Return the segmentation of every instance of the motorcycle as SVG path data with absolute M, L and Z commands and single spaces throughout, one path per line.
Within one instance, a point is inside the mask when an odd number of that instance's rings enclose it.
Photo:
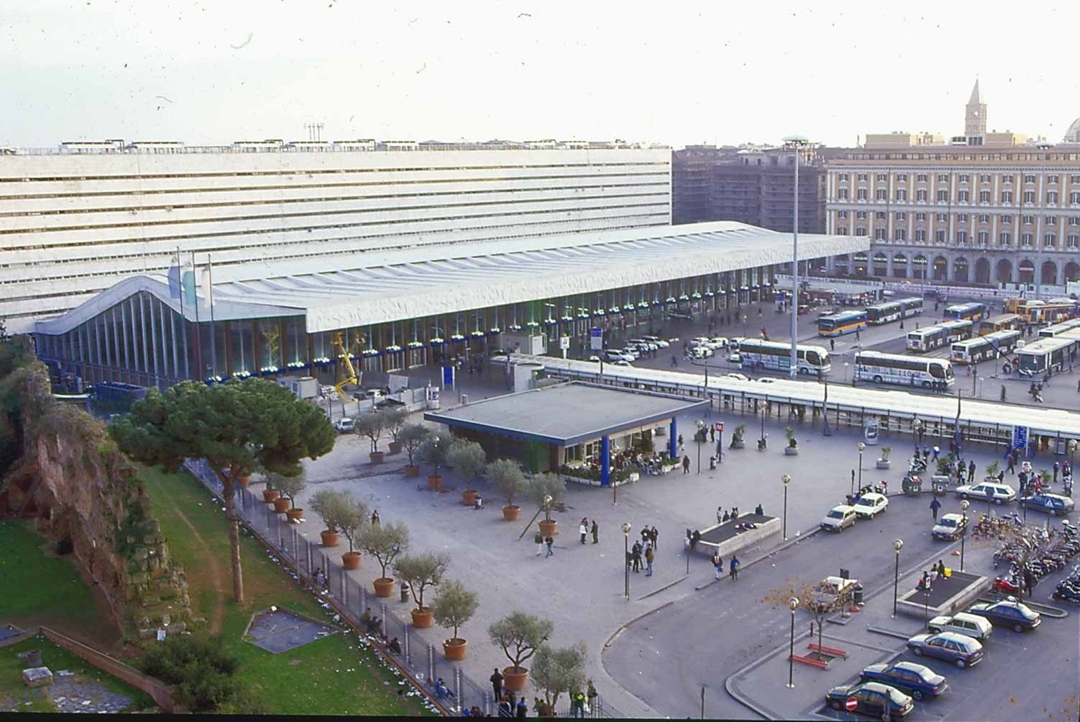
M 993 584 L 992 591 L 999 592 L 1008 595 L 1018 594 L 1022 591 L 1020 585 L 1012 580 L 1001 577 L 997 577 Z

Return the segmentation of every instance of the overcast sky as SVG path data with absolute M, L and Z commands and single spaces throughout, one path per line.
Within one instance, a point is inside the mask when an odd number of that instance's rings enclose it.
M 990 127 L 1059 139 L 1080 111 L 1075 35 L 1080 23 L 1080 2 L 1030 3 L 1007 7 L 936 1 L 895 3 L 722 1 L 637 3 L 537 1 L 380 2 L 256 0 L 88 0 L 0 0 L 0 145 L 47 146 L 74 139 L 182 140 L 194 144 L 265 138 L 305 139 L 305 122 L 324 122 L 323 139 L 628 139 L 672 144 L 774 142 L 793 132 L 833 145 L 851 145 L 868 132 L 928 130 L 952 135 L 963 131 L 963 109 L 977 76 L 984 91 Z

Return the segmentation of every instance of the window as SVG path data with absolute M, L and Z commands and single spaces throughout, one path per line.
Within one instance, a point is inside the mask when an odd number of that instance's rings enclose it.
M 1048 178 L 1048 183 L 1053 184 L 1058 184 L 1059 182 L 1059 176 L 1055 174 L 1056 175 L 1049 175 Z
M 898 173 L 897 176 L 897 181 L 900 182 L 906 182 L 907 180 L 907 174 L 905 173 Z
M 1013 191 L 1002 191 L 1001 196 L 1001 203 L 1006 204 L 1011 204 L 1013 201 Z
M 958 193 L 958 203 L 969 203 L 969 191 L 965 190 L 960 190 Z
M 841 182 L 845 182 L 849 180 L 849 174 L 845 173 L 841 173 L 840 175 L 839 173 L 839 179 Z
M 867 200 L 867 189 L 863 188 L 859 188 L 857 191 L 857 199 L 861 201 Z
M 990 190 L 981 190 L 979 194 L 979 199 L 980 203 L 990 203 Z
M 883 188 L 878 188 L 876 191 L 876 199 L 880 201 L 887 201 L 887 189 Z
M 848 229 L 846 226 L 842 226 L 837 229 L 837 234 L 840 235 L 848 235 Z
M 926 221 L 926 213 L 922 212 L 916 214 L 916 220 L 922 222 Z
M 999 234 L 999 245 L 1004 246 L 1011 246 L 1011 233 L 1006 231 Z
M 989 223 L 990 219 L 990 216 L 986 214 L 980 214 L 978 217 L 978 222 L 981 223 Z
M 898 221 L 906 221 L 907 219 L 907 214 L 904 212 L 899 212 L 895 213 L 895 220 Z
M 899 202 L 900 201 L 907 201 L 907 191 L 903 189 L 898 189 L 895 193 L 895 200 Z
M 1054 248 L 1056 245 L 1056 234 L 1052 233 L 1046 233 L 1044 236 L 1044 246 L 1048 248 Z
M 961 245 L 966 245 L 968 238 L 968 234 L 966 230 L 960 230 L 956 232 L 956 242 Z
M 957 215 L 957 222 L 966 223 L 970 220 L 968 214 L 962 213 Z
M 1034 183 L 1035 181 L 1035 176 L 1033 175 L 1025 175 L 1024 178 L 1024 182 L 1027 183 Z
M 861 226 L 856 228 L 856 235 L 859 236 L 866 236 L 867 234 L 867 228 Z
M 1070 192 L 1070 204 L 1080 204 L 1080 192 Z
M 938 182 L 944 183 L 948 182 L 949 178 L 948 174 L 938 174 L 937 178 Z
M 899 241 L 906 241 L 906 229 L 894 229 L 894 240 Z
M 1068 226 L 1080 226 L 1080 218 L 1076 217 L 1069 217 L 1068 222 Z
M 883 173 L 879 173 L 876 177 L 877 181 L 881 182 L 885 182 L 887 179 L 887 175 Z
M 926 239 L 926 231 L 923 229 L 917 229 L 914 236 L 914 240 L 919 243 L 925 243 Z
M 970 180 L 970 176 L 967 174 L 960 174 L 959 179 L 960 183 L 968 183 Z
M 935 239 L 937 244 L 943 244 L 947 243 L 947 233 L 945 229 L 937 229 L 935 232 Z
M 866 211 L 857 211 L 856 216 L 856 218 L 862 220 L 866 219 L 868 215 Z
M 887 213 L 884 211 L 878 211 L 876 212 L 875 213 L 875 218 L 879 220 L 887 220 Z
M 917 190 L 916 200 L 919 202 L 926 202 L 928 195 L 927 191 L 923 189 L 919 189 L 921 190 Z
M 838 200 L 848 200 L 848 190 L 845 188 L 840 188 L 838 191 Z
M 936 221 L 942 223 L 947 222 L 948 218 L 947 214 L 943 213 L 940 213 L 936 214 Z
M 991 176 L 988 174 L 981 174 L 980 177 L 980 182 L 985 183 L 989 183 L 991 180 Z
M 948 202 L 949 198 L 949 193 L 945 190 L 937 190 L 937 202 Z
M 1002 224 L 1009 225 L 1012 223 L 1013 216 L 1009 215 L 1001 215 L 1000 218 Z
M 980 246 L 984 246 L 988 244 L 989 238 L 989 232 L 984 230 L 978 232 L 978 243 Z
M 1056 205 L 1058 202 L 1059 193 L 1056 191 L 1047 191 L 1047 203 Z
M 1023 202 L 1026 204 L 1033 204 L 1035 200 L 1035 191 L 1025 191 L 1023 195 Z
M 1080 184 L 1080 175 L 1071 175 L 1070 178 L 1070 183 L 1075 184 Z
M 875 229 L 875 233 L 874 236 L 875 240 L 879 240 L 883 241 L 886 240 L 886 236 L 887 232 L 885 228 L 880 227 Z
M 1013 183 L 1013 175 L 1011 174 L 1007 174 L 1001 177 L 1004 184 L 1009 184 Z
M 839 212 L 838 210 L 838 218 L 841 219 L 847 219 L 848 217 L 848 211 L 844 210 L 840 210 Z
M 1070 234 L 1067 238 L 1067 245 L 1069 249 L 1075 250 L 1080 244 L 1080 235 L 1076 234 Z
M 1022 218 L 1022 222 L 1027 225 L 1030 225 L 1034 223 L 1034 216 L 1030 215 L 1023 215 Z
M 859 173 L 856 178 L 860 181 L 866 181 L 868 177 L 866 173 Z
M 1033 244 L 1034 237 L 1032 232 L 1024 232 L 1021 236 L 1021 243 L 1022 247 L 1026 248 L 1030 248 Z
M 928 179 L 928 175 L 926 174 L 918 174 L 917 177 L 917 181 L 925 183 Z
M 1057 217 L 1052 215 L 1048 215 L 1045 220 L 1048 226 L 1052 226 L 1057 224 Z

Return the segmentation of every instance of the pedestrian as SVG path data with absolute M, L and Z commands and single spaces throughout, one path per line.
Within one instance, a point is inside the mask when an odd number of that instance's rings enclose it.
M 940 448 L 939 447 L 935 445 L 933 448 L 933 460 L 936 461 L 938 460 L 940 452 Z
M 715 442 L 715 435 L 716 431 L 715 426 L 711 426 L 709 429 L 710 437 L 710 441 L 711 443 Z
M 759 516 L 763 516 L 764 515 L 763 511 L 763 507 L 760 503 L 756 506 L 755 510 L 755 514 Z
M 830 345 L 830 351 L 835 351 L 835 339 L 831 338 L 830 339 L 829 341 Z
M 380 517 L 378 511 L 374 510 L 371 517 L 371 525 L 380 525 Z
M 935 497 L 931 502 L 929 506 L 932 512 L 933 519 L 936 521 L 937 519 L 938 512 L 941 507 L 939 500 Z
M 722 512 L 722 507 L 719 505 L 716 512 L 717 524 L 720 524 L 727 520 Z
M 516 708 L 516 718 L 522 719 L 527 718 L 528 714 L 528 707 L 523 696 L 518 702 Z
M 738 572 L 741 562 L 733 555 L 729 563 L 729 574 L 733 582 L 737 580 Z
M 588 523 L 587 518 L 583 518 L 580 523 L 579 526 L 580 543 L 583 545 L 586 544 L 586 538 L 588 531 Z
M 723 523 L 730 521 L 731 516 L 730 518 L 729 512 L 725 510 L 723 515 L 722 522 Z
M 653 562 L 655 555 L 652 546 L 648 546 L 645 551 L 646 571 L 646 576 L 652 576 L 652 568 Z
M 681 433 L 678 437 L 677 442 L 680 449 L 681 450 L 684 446 L 684 439 L 682 434 Z
M 1009 453 L 1007 457 L 1008 473 L 1011 475 L 1015 473 L 1016 453 Z
M 690 474 L 690 466 L 691 464 L 689 456 L 684 455 L 682 462 L 683 470 L 684 474 Z
M 714 576 L 716 580 L 719 580 L 723 571 L 723 560 L 718 550 L 713 552 L 712 563 L 714 567 Z
M 554 555 L 553 548 L 554 539 L 549 535 L 544 539 L 547 551 L 545 558 L 547 558 Z
M 678 355 L 673 354 L 671 358 L 671 366 L 674 367 L 678 367 L 677 356 Z M 1080 391 L 1080 388 L 1078 388 L 1078 391 Z
M 536 556 L 540 556 L 542 554 L 543 548 L 544 539 L 542 534 L 538 530 L 534 536 L 534 542 L 536 545 Z
M 640 572 L 641 564 L 642 546 L 640 542 L 635 542 L 632 548 L 632 567 L 634 572 L 636 573 Z
M 1006 393 L 1006 388 L 1004 384 L 1001 386 L 1000 397 L 1000 401 L 1005 403 L 1007 394 Z
M 650 531 L 650 536 L 652 543 L 653 549 L 658 549 L 658 531 L 654 524 Z
M 598 697 L 598 693 L 591 679 L 587 679 L 587 691 L 586 693 L 588 705 L 587 709 L 591 712 L 596 709 L 596 698 Z
M 856 334 L 856 339 L 858 342 L 861 338 L 861 334 L 859 329 L 856 329 L 855 336 Z
M 641 530 L 640 534 L 641 538 L 641 544 L 643 547 L 650 537 L 650 533 L 648 525 L 644 525 Z
M 493 689 L 495 699 L 501 699 L 503 683 L 504 678 L 498 668 L 494 668 L 493 675 L 489 678 Z
M 592 522 L 591 526 L 592 544 L 598 544 L 598 524 L 595 518 Z

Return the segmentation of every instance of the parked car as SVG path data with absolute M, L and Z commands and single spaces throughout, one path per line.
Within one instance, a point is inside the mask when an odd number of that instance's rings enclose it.
M 690 349 L 690 357 L 694 359 L 699 359 L 708 358 L 714 356 L 714 351 L 710 348 L 706 346 L 697 346 Z
M 679 320 L 693 320 L 693 317 L 690 313 L 678 311 L 672 311 L 668 313 L 668 319 Z
M 590 362 L 598 363 L 601 360 L 599 356 L 594 354 L 594 355 L 589 356 L 587 360 Z
M 656 336 L 642 336 L 641 338 L 649 342 L 654 344 L 661 349 L 668 348 L 670 345 L 668 341 L 660 338 Z
M 610 349 L 604 352 L 604 357 L 607 362 L 624 361 L 631 362 L 635 360 L 633 356 L 620 350 L 612 350 Z
M 636 360 L 641 356 L 640 351 L 636 348 L 629 345 L 620 350 L 625 355 L 631 357 L 629 360 Z
M 725 337 L 712 337 L 709 341 L 711 346 L 715 349 L 720 349 L 728 347 L 728 339 Z
M 844 528 L 854 526 L 856 519 L 856 512 L 854 507 L 846 505 L 840 505 L 833 508 L 824 518 L 820 523 L 822 529 L 828 531 L 842 532 Z
M 742 362 L 741 353 L 737 351 L 733 351 L 728 355 L 727 359 L 730 363 L 739 364 Z
M 1066 496 L 1050 493 L 1037 494 L 1037 495 L 1021 497 L 1018 502 L 1021 506 L 1053 515 L 1064 515 L 1073 511 L 1075 507 L 1074 500 Z
M 611 362 L 611 365 L 616 366 L 632 366 L 632 363 L 623 359 L 622 359 Z
M 706 337 L 694 337 L 689 343 L 690 348 L 696 348 L 702 346 L 710 347 L 710 339 Z
M 942 540 L 954 541 L 958 539 L 966 532 L 967 520 L 963 515 L 955 513 L 948 513 L 939 518 L 933 527 L 931 533 L 933 539 Z
M 340 433 L 351 433 L 355 431 L 355 420 L 351 417 L 343 417 L 333 423 L 334 428 Z
M 962 499 L 974 498 L 981 500 L 987 499 L 989 491 L 993 493 L 992 497 L 995 504 L 1000 504 L 1013 501 L 1018 494 L 1010 485 L 986 481 L 973 485 L 964 485 L 956 487 L 955 492 Z
M 936 634 L 919 634 L 909 639 L 907 643 L 908 648 L 917 656 L 932 656 L 953 663 L 960 669 L 977 664 L 983 657 L 983 648 L 979 641 L 965 635 L 951 632 L 943 632 Z
M 776 379 L 769 377 L 760 377 L 756 380 L 760 383 L 767 384 L 775 383 Z
M 855 502 L 854 507 L 857 516 L 861 518 L 869 519 L 888 510 L 889 500 L 885 495 L 877 493 L 868 493 L 861 496 L 859 500 Z
M 984 617 L 995 625 L 1008 627 L 1017 632 L 1032 630 L 1038 627 L 1041 623 L 1041 615 L 1031 609 L 1026 605 L 1011 597 L 1005 600 L 991 603 L 977 603 L 968 610 L 971 614 Z
M 961 612 L 950 616 L 941 616 L 935 617 L 928 622 L 928 628 L 931 633 L 954 632 L 982 641 L 990 637 L 993 631 L 991 623 L 987 619 L 977 615 Z
M 912 698 L 894 687 L 874 681 L 864 681 L 853 684 L 831 688 L 826 696 L 826 703 L 835 710 L 844 710 L 847 698 L 853 698 L 858 702 L 855 712 L 879 719 L 883 717 L 886 703 L 888 704 L 891 718 L 903 718 L 910 714 L 913 708 Z
M 739 373 L 733 372 L 725 375 L 724 377 L 735 380 L 744 381 L 750 381 L 749 377 L 745 376 L 746 375 Z
M 924 665 L 912 662 L 901 661 L 891 664 L 874 664 L 867 667 L 859 674 L 862 681 L 872 681 L 888 685 L 909 694 L 916 700 L 921 700 L 927 697 L 938 697 L 948 689 L 946 678 Z
M 628 345 L 647 351 L 655 351 L 659 349 L 659 346 L 653 342 L 643 338 L 633 338 L 628 341 Z

